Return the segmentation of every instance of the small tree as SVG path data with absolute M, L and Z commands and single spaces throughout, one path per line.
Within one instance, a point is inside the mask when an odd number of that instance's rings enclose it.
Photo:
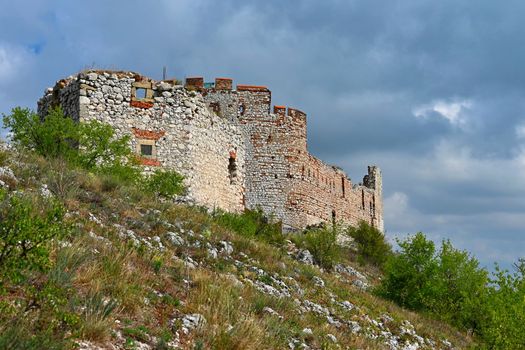
M 60 203 L 53 199 L 45 199 L 35 195 L 15 193 L 10 194 L 0 190 L 0 269 L 0 275 L 9 278 L 20 277 L 20 272 L 24 269 L 43 269 L 49 265 L 48 251 L 49 241 L 53 238 L 59 238 L 65 235 L 69 230 L 68 226 L 63 223 L 64 209 Z
M 357 227 L 349 227 L 346 232 L 349 236 L 353 237 L 357 245 L 358 253 L 358 258 L 361 263 L 368 262 L 381 267 L 392 253 L 391 245 L 388 243 L 384 234 L 376 228 L 371 226 L 366 222 L 362 220 Z
M 391 256 L 385 265 L 385 275 L 378 290 L 379 294 L 400 304 L 414 310 L 429 312 L 440 318 L 463 328 L 474 329 L 478 328 L 480 311 L 487 281 L 487 271 L 479 267 L 478 261 L 466 252 L 455 249 L 449 241 L 443 241 L 441 249 L 436 251 L 434 243 L 421 232 L 398 243 L 402 251 Z
M 111 167 L 117 164 L 129 165 L 134 163 L 134 158 L 129 144 L 130 138 L 126 136 L 118 138 L 115 134 L 114 128 L 107 124 L 102 123 L 95 120 L 78 124 L 79 136 L 78 141 L 80 149 L 79 150 L 78 162 L 84 169 L 92 169 L 98 167 Z
M 4 115 L 3 121 L 5 127 L 10 128 L 13 134 L 13 141 L 21 147 L 33 151 L 46 158 L 63 158 L 69 163 L 91 171 L 108 174 L 115 177 L 124 182 L 135 182 L 141 178 L 140 170 L 137 166 L 137 161 L 129 146 L 129 136 L 117 137 L 113 128 L 109 125 L 94 120 L 83 123 L 76 123 L 70 118 L 66 117 L 60 107 L 52 108 L 48 115 L 43 119 L 30 110 L 17 107 L 13 109 L 11 115 Z
M 413 236 L 408 238 L 404 241 L 398 241 L 401 251 L 389 259 L 385 265 L 385 275 L 383 279 L 379 290 L 381 295 L 396 302 L 401 305 L 416 310 L 420 310 L 424 309 L 430 299 L 433 298 L 433 290 L 434 286 L 432 280 L 438 269 L 438 263 L 435 257 L 435 245 L 431 240 L 427 240 L 424 234 L 420 232 Z
M 13 109 L 11 115 L 3 115 L 3 122 L 5 127 L 10 129 L 13 135 L 13 141 L 23 148 L 33 150 L 37 153 L 47 158 L 55 158 L 60 157 L 70 159 L 76 154 L 75 146 L 78 142 L 79 135 L 77 126 L 73 120 L 65 117 L 60 107 L 52 109 L 48 115 L 43 119 L 35 113 L 26 108 L 17 107 Z
M 520 259 L 514 266 L 515 272 L 511 273 L 496 266 L 496 271 L 487 290 L 487 294 L 483 309 L 479 309 L 479 314 L 481 319 L 479 332 L 487 344 L 490 349 L 521 349 L 525 348 L 525 259 Z

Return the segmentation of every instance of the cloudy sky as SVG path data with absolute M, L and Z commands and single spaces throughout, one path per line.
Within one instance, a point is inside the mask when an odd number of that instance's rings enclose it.
M 495 261 L 506 267 L 525 255 L 525 88 L 525 1 L 406 0 L 392 1 L 363 0 L 283 1 L 225 0 L 79 1 L 0 0 L 0 113 L 6 113 L 14 106 L 36 107 L 38 97 L 57 80 L 89 67 L 132 70 L 160 79 L 165 65 L 170 77 L 202 75 L 211 81 L 218 76 L 232 77 L 238 83 L 266 85 L 272 90 L 273 102 L 298 108 L 308 113 L 309 148 L 313 154 L 329 162 L 343 166 L 355 183 L 363 177 L 367 164 L 378 164 L 383 170 L 386 230 L 389 238 L 422 231 L 435 240 L 450 238 L 455 246 L 469 250 L 489 269 Z

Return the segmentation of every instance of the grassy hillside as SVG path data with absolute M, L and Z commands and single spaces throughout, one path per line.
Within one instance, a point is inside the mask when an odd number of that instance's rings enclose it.
M 353 251 L 344 249 L 340 262 L 329 272 L 312 265 L 290 238 L 267 240 L 232 229 L 222 217 L 208 213 L 205 209 L 161 200 L 138 187 L 125 185 L 110 175 L 98 175 L 72 167 L 59 160 L 47 160 L 33 154 L 0 149 L 0 186 L 4 205 L 3 220 L 15 210 L 13 198 L 31 206 L 32 210 L 17 216 L 30 218 L 29 226 L 39 218 L 63 231 L 53 239 L 42 242 L 36 260 L 29 264 L 16 264 L 3 270 L 0 289 L 0 348 L 67 349 L 354 349 L 435 349 L 467 348 L 475 346 L 472 339 L 447 325 L 403 309 L 370 293 L 380 276 L 375 268 L 358 266 Z M 43 219 L 56 202 L 65 209 L 59 223 Z

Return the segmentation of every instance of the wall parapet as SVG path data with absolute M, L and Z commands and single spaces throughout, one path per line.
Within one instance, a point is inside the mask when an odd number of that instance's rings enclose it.
M 250 85 L 246 85 L 238 84 L 237 87 L 237 91 L 243 91 L 262 92 L 269 92 L 269 89 L 265 86 Z

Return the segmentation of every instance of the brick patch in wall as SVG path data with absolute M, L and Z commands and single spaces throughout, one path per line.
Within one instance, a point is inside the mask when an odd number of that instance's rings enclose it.
M 159 132 L 153 131 L 140 129 L 136 128 L 132 128 L 133 133 L 137 138 L 151 140 L 157 140 L 164 136 L 166 134 L 165 131 L 157 131 Z
M 151 102 L 147 102 L 139 101 L 135 100 L 134 102 L 133 99 L 130 103 L 131 106 L 134 107 L 146 109 L 152 108 L 155 105 Z
M 240 91 L 254 91 L 264 92 L 269 91 L 267 87 L 265 86 L 247 85 L 237 85 L 237 90 Z
M 148 166 L 161 166 L 161 162 L 155 159 L 140 157 L 139 158 L 139 162 L 141 165 Z

